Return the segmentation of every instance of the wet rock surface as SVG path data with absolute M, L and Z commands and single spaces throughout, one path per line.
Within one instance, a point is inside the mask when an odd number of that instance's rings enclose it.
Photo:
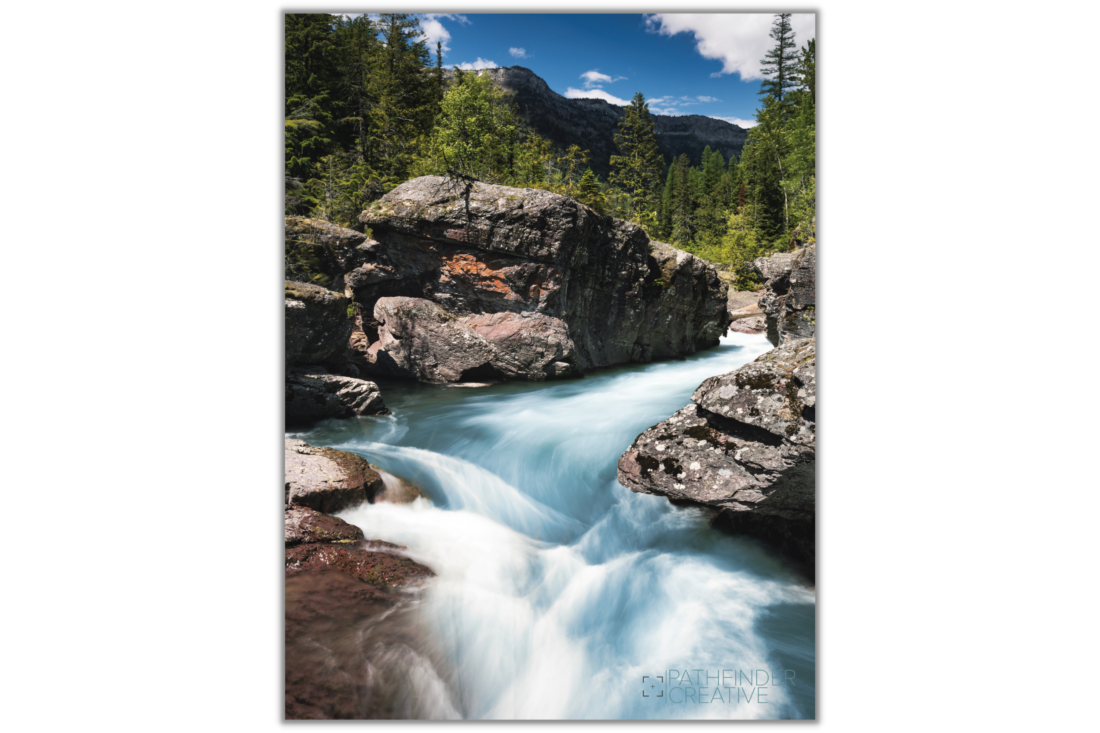
M 383 489 L 382 479 L 366 460 L 354 454 L 330 448 L 314 447 L 300 440 L 285 439 L 284 459 L 285 463 L 285 504 L 290 505 L 305 506 L 319 512 L 332 513 L 369 501 Z
M 651 242 L 638 226 L 600 215 L 569 198 L 545 191 L 463 183 L 438 177 L 425 177 L 406 182 L 373 204 L 360 217 L 376 238 L 355 246 L 363 261 L 342 275 L 342 283 L 364 314 L 355 349 L 367 374 L 393 375 L 393 364 L 368 354 L 386 332 L 392 337 L 409 324 L 393 324 L 388 306 L 376 309 L 382 299 L 409 298 L 430 301 L 496 346 L 496 353 L 477 345 L 454 326 L 442 329 L 476 351 L 500 378 L 543 379 L 576 374 L 614 364 L 680 357 L 717 344 L 727 325 L 726 286 L 707 262 L 658 242 Z M 419 371 L 430 375 L 427 381 L 454 381 L 471 366 L 445 364 L 461 357 L 442 357 L 443 344 L 436 344 L 431 353 L 437 366 Z M 429 309 L 420 306 L 410 317 L 429 321 L 411 330 L 435 330 Z M 399 371 L 407 375 L 419 372 L 394 356 Z M 539 345 L 540 329 L 547 336 Z M 374 352 L 390 352 L 388 345 Z
M 285 545 L 289 547 L 304 544 L 322 542 L 352 542 L 364 540 L 363 533 L 359 528 L 349 524 L 343 520 L 302 506 L 293 506 L 285 510 L 284 517 Z
M 759 304 L 766 314 L 766 326 L 768 339 L 774 345 L 779 346 L 793 339 L 814 337 L 816 328 L 816 246 L 811 246 L 789 253 L 782 253 L 755 260 L 753 267 L 765 282 L 765 288 Z
M 655 494 L 716 509 L 715 526 L 737 534 L 751 535 L 779 549 L 812 579 L 814 573 L 815 461 L 815 344 L 813 339 L 794 340 L 727 374 L 706 379 L 694 393 L 690 404 L 663 422 L 644 431 L 618 461 L 618 481 L 635 492 Z
M 377 384 L 370 381 L 328 373 L 323 367 L 307 367 L 288 368 L 285 384 L 285 419 L 288 426 L 304 425 L 320 419 L 390 414 L 390 410 L 385 406 Z

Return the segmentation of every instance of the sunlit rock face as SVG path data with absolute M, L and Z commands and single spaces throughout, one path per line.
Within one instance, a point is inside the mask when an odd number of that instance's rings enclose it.
M 815 553 L 816 352 L 814 339 L 792 340 L 732 372 L 705 380 L 691 397 L 693 402 L 663 422 L 644 431 L 618 461 L 619 482 L 635 492 L 655 494 L 720 510 L 714 525 L 733 533 L 755 536 L 779 548 L 812 578 Z
M 376 202 L 359 217 L 374 237 L 357 246 L 356 265 L 335 279 L 358 306 L 362 326 L 353 337 L 354 361 L 368 375 L 412 377 L 426 381 L 455 381 L 463 378 L 513 378 L 537 380 L 577 375 L 611 365 L 682 357 L 716 345 L 730 323 L 726 305 L 727 286 L 708 262 L 649 238 L 640 227 L 596 213 L 573 199 L 546 191 L 457 181 L 440 177 L 423 177 L 404 183 Z M 453 360 L 455 368 L 418 367 L 408 354 L 418 351 L 439 365 Z M 472 353 L 471 357 L 443 355 L 448 343 Z M 436 306 L 414 305 L 400 298 L 428 301 Z M 397 331 L 410 335 L 415 343 L 403 344 Z
M 766 315 L 766 333 L 772 344 L 778 346 L 794 339 L 814 337 L 816 329 L 816 246 L 811 246 L 788 253 L 782 253 L 755 259 L 753 268 L 765 281 L 764 290 L 758 304 Z

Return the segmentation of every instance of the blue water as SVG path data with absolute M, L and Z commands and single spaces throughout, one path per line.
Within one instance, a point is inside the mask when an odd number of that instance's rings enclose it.
M 391 416 L 327 421 L 294 437 L 357 453 L 387 471 L 416 483 L 430 499 L 408 505 L 366 504 L 338 515 L 363 529 L 367 537 L 406 544 L 409 555 L 437 572 L 417 610 L 421 632 L 440 668 L 409 675 L 409 685 L 423 684 L 428 702 L 418 708 L 425 717 L 487 719 L 815 718 L 815 593 L 787 571 L 784 564 L 751 540 L 733 538 L 710 529 L 702 509 L 671 506 L 665 498 L 634 493 L 617 484 L 616 461 L 637 435 L 687 404 L 694 389 L 706 378 L 733 370 L 771 348 L 763 336 L 731 333 L 715 348 L 681 361 L 616 368 L 583 379 L 539 384 L 512 383 L 476 388 L 408 384 L 383 386 Z

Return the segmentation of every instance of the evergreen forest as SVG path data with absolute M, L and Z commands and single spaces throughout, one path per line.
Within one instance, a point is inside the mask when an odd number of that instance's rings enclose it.
M 607 181 L 592 172 L 588 151 L 575 146 L 560 150 L 534 132 L 516 112 L 509 96 L 494 86 L 488 75 L 443 68 L 441 47 L 427 48 L 416 15 L 385 12 L 373 18 L 318 14 L 285 15 L 285 213 L 315 218 L 361 230 L 357 217 L 370 203 L 411 177 L 436 175 L 554 191 L 574 198 L 599 212 L 637 223 L 650 235 L 720 265 L 739 290 L 760 287 L 750 266 L 754 258 L 815 243 L 815 39 L 797 49 L 788 13 L 775 16 L 770 35 L 774 45 L 761 62 L 765 75 L 753 126 L 740 158 L 705 149 L 700 166 L 692 166 L 686 155 L 666 161 L 658 150 L 654 124 L 643 94 L 635 94 L 614 137 L 619 154 L 611 156 Z

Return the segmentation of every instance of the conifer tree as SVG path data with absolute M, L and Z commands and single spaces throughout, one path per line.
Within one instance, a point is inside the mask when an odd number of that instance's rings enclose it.
M 643 94 L 639 92 L 634 95 L 630 105 L 626 107 L 614 140 L 621 155 L 611 155 L 610 160 L 612 172 L 610 178 L 611 183 L 623 189 L 630 197 L 630 213 L 656 211 L 658 204 L 657 194 L 664 162 L 657 144 L 654 123 Z
M 788 91 L 794 88 L 797 81 L 795 68 L 797 61 L 796 49 L 793 30 L 790 24 L 790 13 L 781 13 L 776 16 L 771 29 L 770 36 L 777 44 L 765 54 L 765 58 L 761 60 L 761 70 L 765 77 L 759 94 L 769 96 L 781 104 L 786 101 Z
M 601 191 L 599 182 L 591 168 L 587 168 L 578 185 L 576 199 L 600 213 L 603 213 L 605 203 L 603 195 Z

